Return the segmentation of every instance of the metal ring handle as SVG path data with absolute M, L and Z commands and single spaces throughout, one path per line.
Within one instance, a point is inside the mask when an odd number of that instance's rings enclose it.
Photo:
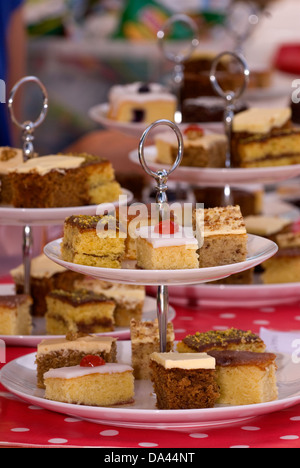
M 198 32 L 198 28 L 196 24 L 189 16 L 182 14 L 175 14 L 167 21 L 161 30 L 157 32 L 157 37 L 159 45 L 164 54 L 167 59 L 177 64 L 181 64 L 190 58 L 194 49 L 199 46 Z M 167 30 L 177 22 L 184 23 L 190 27 L 195 36 L 192 40 L 189 48 L 186 54 L 177 54 L 166 51 L 164 45 L 165 45 L 164 41 Z
M 153 177 L 157 180 L 161 179 L 162 175 L 166 178 L 172 173 L 173 173 L 180 164 L 182 160 L 184 147 L 182 134 L 180 130 L 176 124 L 168 120 L 162 119 L 155 122 L 148 127 L 144 132 L 141 138 L 139 146 L 139 160 L 143 168 L 147 174 Z M 178 144 L 178 152 L 177 157 L 173 166 L 169 170 L 165 170 L 156 172 L 152 171 L 148 166 L 145 160 L 144 149 L 145 143 L 148 135 L 152 130 L 161 125 L 165 125 L 171 128 L 175 133 L 177 138 Z
M 243 56 L 236 53 L 230 51 L 226 51 L 218 55 L 213 62 L 210 75 L 210 80 L 217 94 L 228 102 L 231 103 L 238 99 L 242 96 L 246 89 L 249 83 L 250 71 L 247 63 Z M 242 87 L 236 92 L 232 91 L 225 92 L 221 87 L 218 82 L 216 77 L 217 69 L 219 63 L 222 58 L 227 55 L 229 55 L 236 59 L 242 66 L 243 70 L 244 80 Z
M 46 89 L 42 82 L 38 78 L 34 76 L 27 76 L 18 81 L 11 91 L 10 96 L 8 101 L 8 105 L 10 112 L 12 120 L 18 127 L 24 131 L 28 131 L 28 130 L 32 131 L 41 125 L 45 119 L 47 115 L 49 106 L 48 94 Z M 40 115 L 35 122 L 30 122 L 20 123 L 17 119 L 14 112 L 13 107 L 15 96 L 20 87 L 24 84 L 29 83 L 27 82 L 32 82 L 37 84 L 40 88 L 42 92 L 43 96 L 43 107 Z

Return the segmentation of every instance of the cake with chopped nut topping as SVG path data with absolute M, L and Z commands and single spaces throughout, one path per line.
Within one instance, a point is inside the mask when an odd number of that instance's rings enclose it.
M 193 212 L 193 226 L 198 241 L 199 251 L 199 267 L 211 267 L 237 263 L 247 260 L 247 245 L 248 237 L 243 217 L 239 206 L 228 206 L 226 207 L 218 207 L 205 209 L 201 208 L 196 208 Z
M 98 216 L 88 216 L 80 215 L 78 216 L 72 216 L 66 219 L 64 225 L 64 235 L 61 250 L 63 260 L 73 263 L 91 266 L 109 268 L 121 268 L 121 262 L 125 254 L 125 244 L 126 230 L 124 234 L 121 225 L 114 216 L 110 215 Z
M 197 332 L 193 335 L 188 335 L 181 341 L 177 345 L 177 350 L 180 352 L 209 352 L 212 350 L 240 350 L 256 352 L 264 352 L 266 347 L 264 343 L 259 336 L 250 331 L 246 331 L 234 328 L 231 328 L 226 330 L 213 330 L 201 333 Z
M 209 351 L 209 355 L 215 358 L 216 362 L 216 373 L 217 381 L 220 392 L 220 396 L 217 402 L 218 404 L 235 406 L 242 405 L 258 404 L 273 401 L 278 398 L 278 392 L 276 374 L 277 367 L 276 362 L 276 355 L 271 353 L 260 353 L 245 351 L 240 351 L 224 350 L 222 351 Z
M 44 373 L 52 369 L 63 367 L 68 367 L 80 364 L 81 359 L 88 355 L 94 355 L 99 356 L 107 362 L 116 362 L 117 358 L 116 339 L 111 337 L 103 337 L 92 335 L 82 335 L 75 333 L 70 333 L 64 338 L 53 338 L 44 340 L 38 345 L 36 358 L 37 372 L 37 384 L 39 388 L 45 388 L 44 383 Z

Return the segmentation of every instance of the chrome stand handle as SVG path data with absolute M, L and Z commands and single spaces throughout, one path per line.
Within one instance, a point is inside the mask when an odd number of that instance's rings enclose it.
M 232 163 L 231 150 L 232 134 L 235 106 L 237 101 L 245 92 L 249 84 L 250 72 L 247 62 L 243 56 L 230 51 L 226 51 L 218 55 L 213 62 L 210 74 L 210 81 L 217 95 L 224 99 L 225 103 L 224 122 L 225 133 L 227 138 L 227 147 L 225 165 L 226 168 L 231 168 Z M 221 60 L 227 55 L 231 56 L 239 62 L 242 68 L 244 80 L 240 89 L 236 91 L 224 91 L 219 84 L 217 80 L 217 68 Z M 224 205 L 227 206 L 233 203 L 230 185 L 226 185 L 224 189 Z
M 180 164 L 183 156 L 183 137 L 178 127 L 172 122 L 168 120 L 160 120 L 155 122 L 146 129 L 141 138 L 139 146 L 139 159 L 142 166 L 146 173 L 154 178 L 157 184 L 156 188 L 157 192 L 156 198 L 156 202 L 158 206 L 159 214 L 159 220 L 165 219 L 166 207 L 168 201 L 167 196 L 167 183 L 169 175 L 173 173 Z M 165 125 L 170 127 L 175 132 L 178 143 L 178 153 L 174 164 L 170 169 L 166 170 L 165 169 L 155 172 L 149 168 L 145 159 L 144 150 L 145 143 L 148 135 L 152 129 L 161 125 Z M 169 296 L 168 287 L 165 285 L 159 285 L 157 292 L 157 314 L 159 326 L 160 346 L 160 352 L 166 352 L 167 346 L 167 330 L 169 307 Z
M 184 64 L 190 57 L 199 44 L 197 24 L 189 16 L 182 14 L 175 14 L 168 20 L 160 31 L 158 31 L 157 36 L 159 46 L 165 58 L 174 63 L 173 81 L 175 89 L 175 93 L 177 98 L 177 111 L 175 117 L 175 122 L 178 124 L 182 123 L 181 95 L 181 91 L 184 79 Z M 191 30 L 194 36 L 186 51 L 175 53 L 167 51 L 165 47 L 165 42 L 166 34 L 175 23 L 182 23 L 188 26 Z
M 34 147 L 33 143 L 34 139 L 34 133 L 35 129 L 39 127 L 44 121 L 47 115 L 48 111 L 48 94 L 46 89 L 42 82 L 37 78 L 33 76 L 27 76 L 18 81 L 11 91 L 10 96 L 8 101 L 8 105 L 13 123 L 23 131 L 23 139 L 24 143 L 23 148 L 23 157 L 25 161 L 34 157 Z M 35 122 L 27 121 L 21 124 L 17 119 L 15 115 L 13 106 L 16 94 L 19 89 L 25 84 L 30 82 L 36 83 L 42 91 L 43 99 L 43 105 L 42 110 L 39 116 Z
M 17 82 L 10 94 L 8 105 L 12 121 L 18 127 L 23 131 L 23 158 L 24 162 L 35 157 L 34 144 L 34 132 L 44 121 L 48 112 L 48 94 L 46 89 L 39 79 L 33 76 L 27 76 Z M 27 121 L 21 124 L 16 118 L 13 106 L 16 94 L 23 85 L 30 82 L 36 83 L 42 91 L 43 99 L 43 106 L 40 115 L 35 122 Z M 33 243 L 32 227 L 28 225 L 25 225 L 23 231 L 23 255 L 24 277 L 24 293 L 30 295 L 31 254 Z

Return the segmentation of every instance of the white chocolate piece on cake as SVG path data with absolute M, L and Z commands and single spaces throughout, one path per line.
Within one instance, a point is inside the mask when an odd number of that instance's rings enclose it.
M 252 108 L 238 114 L 234 117 L 233 124 L 233 132 L 238 133 L 263 134 L 269 133 L 272 129 L 276 128 L 280 128 L 284 126 L 291 118 L 291 108 L 280 108 L 276 109 L 272 108 Z

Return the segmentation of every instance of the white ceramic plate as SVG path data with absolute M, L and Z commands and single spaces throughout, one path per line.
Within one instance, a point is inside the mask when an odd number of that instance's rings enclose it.
M 33 331 L 31 335 L 19 335 L 15 336 L 5 335 L 0 335 L 0 340 L 3 340 L 7 346 L 36 347 L 43 339 L 59 338 L 59 336 L 46 335 L 45 319 L 42 317 L 33 317 Z M 151 297 L 146 297 L 143 310 L 143 320 L 154 320 L 157 316 L 156 300 Z M 130 329 L 125 327 L 118 327 L 112 332 L 102 333 L 98 336 L 111 336 L 122 340 L 126 340 L 130 339 Z M 0 285 L 0 295 L 4 295 L 15 294 L 14 286 L 10 285 Z M 169 309 L 169 313 L 168 317 L 169 321 L 173 321 L 176 315 L 174 308 L 170 306 Z
M 49 208 L 45 209 L 32 209 L 22 208 L 6 207 L 0 206 L 0 225 L 22 226 L 26 225 L 37 226 L 44 226 L 60 224 L 63 221 L 69 216 L 76 214 L 87 215 L 94 215 L 114 206 L 114 207 L 131 203 L 133 199 L 133 194 L 129 191 L 125 189 L 122 189 L 122 197 L 117 201 L 110 203 L 105 203 L 97 205 L 93 205 L 77 207 Z
M 199 307 L 200 305 L 204 307 L 239 307 L 250 308 L 275 306 L 283 304 L 291 304 L 300 301 L 300 283 L 289 283 L 287 284 L 277 284 L 265 285 L 261 284 L 245 285 L 224 285 L 202 284 L 190 286 L 183 286 L 169 287 L 169 291 L 170 301 L 174 304 L 183 305 L 193 307 Z M 149 294 L 155 294 L 154 288 L 148 290 Z
M 155 406 L 156 402 L 151 381 L 135 381 L 135 402 L 131 405 L 120 407 L 95 407 L 61 403 L 44 399 L 44 391 L 37 388 L 36 379 L 35 352 L 17 359 L 4 366 L 0 374 L 1 384 L 9 391 L 29 403 L 52 411 L 87 420 L 95 423 L 113 426 L 129 428 L 186 431 L 195 431 L 205 427 L 216 427 L 243 421 L 248 419 L 282 410 L 300 403 L 300 366 L 293 363 L 291 357 L 287 355 L 278 355 L 278 368 L 277 377 L 279 393 L 279 399 L 272 402 L 242 406 L 217 406 L 211 409 L 177 410 L 157 410 Z M 131 364 L 131 349 L 130 342 L 118 342 L 118 352 L 119 362 Z
M 269 184 L 297 177 L 300 173 L 300 164 L 296 165 L 267 167 L 265 168 L 232 168 L 228 169 L 222 168 L 197 168 L 184 166 L 180 166 L 171 174 L 169 179 L 197 184 L 203 184 L 213 186 L 224 186 L 225 184 L 236 185 L 243 183 L 253 184 L 254 183 Z M 151 146 L 146 146 L 144 151 L 145 157 L 149 167 L 155 171 L 163 169 L 167 169 L 166 165 L 156 163 L 157 151 L 155 144 Z M 139 160 L 138 151 L 135 150 L 129 153 L 129 159 L 136 164 L 140 164 Z
M 236 273 L 247 270 L 262 263 L 269 258 L 276 254 L 278 248 L 276 244 L 264 238 L 252 235 L 248 235 L 248 255 L 246 261 L 234 264 L 209 268 L 174 270 L 143 270 L 135 268 L 135 263 L 128 264 L 124 264 L 122 269 L 102 268 L 92 267 L 70 263 L 63 261 L 61 257 L 61 247 L 62 239 L 56 240 L 50 243 L 45 247 L 44 252 L 51 260 L 67 269 L 75 271 L 82 274 L 111 282 L 115 282 L 128 284 L 151 285 L 160 285 L 195 284 L 212 281 L 224 278 Z
M 119 131 L 127 135 L 135 137 L 140 138 L 144 132 L 150 124 L 148 123 L 134 123 L 118 122 L 111 119 L 107 118 L 107 114 L 109 106 L 108 102 L 100 105 L 95 106 L 89 110 L 89 115 L 92 120 L 100 124 L 106 128 L 110 130 L 114 130 Z M 214 133 L 224 133 L 224 125 L 220 122 L 211 122 L 206 123 L 200 123 L 199 125 L 206 131 Z M 166 128 L 161 126 L 152 130 L 150 136 L 149 134 L 149 139 L 157 133 L 161 133 Z M 179 128 L 183 129 L 190 124 L 186 123 L 179 125 Z

